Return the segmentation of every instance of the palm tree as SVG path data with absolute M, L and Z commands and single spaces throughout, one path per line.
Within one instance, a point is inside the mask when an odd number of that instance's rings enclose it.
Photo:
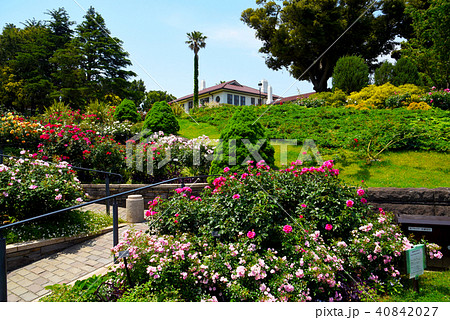
M 198 107 L 198 52 L 200 48 L 204 48 L 206 45 L 205 41 L 207 37 L 202 34 L 202 33 L 198 31 L 194 31 L 190 33 L 187 33 L 188 41 L 186 41 L 186 44 L 188 44 L 190 49 L 194 51 L 194 94 L 193 103 L 194 107 Z

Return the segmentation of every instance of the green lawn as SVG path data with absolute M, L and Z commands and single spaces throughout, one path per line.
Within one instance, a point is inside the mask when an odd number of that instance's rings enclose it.
M 450 302 L 450 271 L 442 271 L 438 272 L 426 272 L 421 276 L 419 278 L 419 293 L 415 292 L 412 287 L 412 279 L 405 291 L 404 291 L 397 295 L 387 296 L 381 298 L 381 301 L 386 302 Z
M 359 159 L 356 154 L 348 151 L 341 151 L 339 156 L 336 161 L 336 166 L 340 171 L 342 179 L 347 183 L 353 185 L 360 185 L 362 179 L 368 187 L 380 187 L 417 188 L 422 187 L 427 188 L 450 187 L 449 177 L 450 175 L 450 167 L 444 164 L 450 163 L 450 154 L 434 152 L 418 151 L 388 152 L 381 154 L 380 160 L 367 165 L 364 160 Z M 184 137 L 192 139 L 202 135 L 206 135 L 213 139 L 219 139 L 220 133 L 216 127 L 209 124 L 198 122 L 198 124 L 187 119 L 178 119 L 181 128 L 179 134 Z M 294 161 L 303 156 L 302 153 L 302 145 L 292 146 L 287 146 L 287 163 Z M 321 153 L 323 160 L 336 159 L 336 157 L 331 149 L 322 149 L 318 145 L 318 149 Z M 279 146 L 275 146 L 275 164 L 280 167 L 283 158 Z M 341 156 L 345 153 L 345 159 Z M 312 155 L 311 150 L 308 155 Z

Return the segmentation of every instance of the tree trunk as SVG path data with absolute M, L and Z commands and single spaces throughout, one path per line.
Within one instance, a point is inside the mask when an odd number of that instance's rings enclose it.
M 194 107 L 198 107 L 198 56 L 196 53 L 194 56 L 194 88 L 193 105 Z

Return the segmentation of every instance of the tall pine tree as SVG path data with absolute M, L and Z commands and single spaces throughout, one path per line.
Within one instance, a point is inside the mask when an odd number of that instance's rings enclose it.
M 85 20 L 76 28 L 77 33 L 76 40 L 83 55 L 82 68 L 86 75 L 86 79 L 89 95 L 102 100 L 106 94 L 112 93 L 117 95 L 122 98 L 126 96 L 126 89 L 129 85 L 128 80 L 131 77 L 137 75 L 133 72 L 124 69 L 131 65 L 131 61 L 127 58 L 129 54 L 122 49 L 122 41 L 116 37 L 112 37 L 110 32 L 107 28 L 103 17 L 91 6 L 84 17 Z

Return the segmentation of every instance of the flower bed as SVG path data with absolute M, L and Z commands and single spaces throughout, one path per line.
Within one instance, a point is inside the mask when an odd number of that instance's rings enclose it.
M 272 171 L 263 163 L 249 164 L 248 171 L 239 174 L 226 169 L 226 174 L 214 181 L 213 188 L 207 187 L 200 196 L 193 196 L 189 187 L 178 188 L 170 200 L 157 198 L 150 202 L 146 214 L 152 234 L 128 231 L 123 240 L 112 250 L 117 256 L 120 251 L 128 250 L 127 266 L 131 281 L 127 277 L 123 260 L 108 276 L 110 289 L 101 292 L 121 292 L 101 299 L 127 301 L 373 301 L 381 294 L 402 290 L 404 277 L 401 266 L 403 252 L 413 246 L 411 240 L 406 238 L 394 221 L 394 215 L 381 209 L 374 213 L 366 203 L 367 192 L 363 187 L 353 188 L 342 185 L 331 161 L 327 161 L 319 168 L 302 168 L 298 162 L 281 171 Z M 428 244 L 428 255 L 434 259 L 443 257 L 437 246 Z

